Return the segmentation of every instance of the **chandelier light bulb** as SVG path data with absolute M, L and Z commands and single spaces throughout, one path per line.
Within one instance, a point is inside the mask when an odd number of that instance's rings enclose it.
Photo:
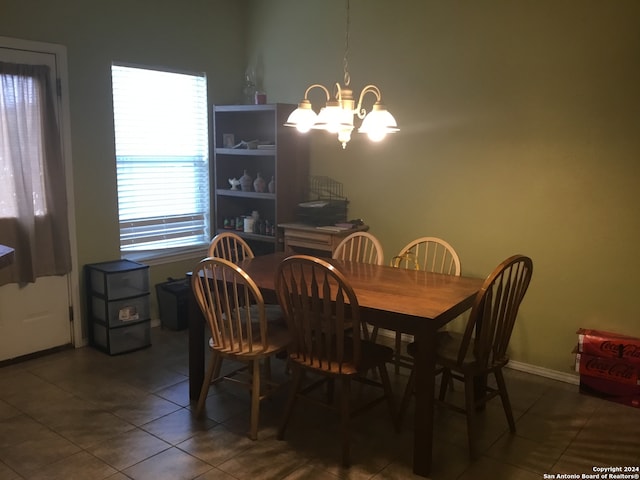
M 382 140 L 386 137 L 386 132 L 383 130 L 379 130 L 375 131 L 372 131 L 367 134 L 368 137 L 371 141 L 378 142 Z
M 397 124 L 394 118 L 379 101 L 377 102 L 370 113 L 365 117 L 358 132 L 367 134 L 370 139 L 377 142 L 385 138 L 388 133 L 393 133 L 398 131 Z

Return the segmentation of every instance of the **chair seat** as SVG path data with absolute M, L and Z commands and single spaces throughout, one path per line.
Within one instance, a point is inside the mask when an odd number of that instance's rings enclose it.
M 264 304 L 266 322 L 270 325 L 276 325 L 283 328 L 286 328 L 286 321 L 284 315 L 280 306 L 276 304 Z M 259 319 L 258 306 L 254 304 L 250 306 L 249 311 L 250 316 L 253 322 L 257 324 L 259 323 Z M 243 316 L 244 319 L 244 313 Z
M 462 364 L 458 364 L 458 357 L 463 339 L 463 335 L 456 332 L 445 331 L 437 332 L 436 341 L 436 363 L 454 369 L 462 371 L 473 371 L 477 365 L 477 361 L 473 353 L 474 349 L 474 339 L 472 339 Z M 416 344 L 413 342 L 407 345 L 407 352 L 410 356 L 415 357 L 416 351 Z M 507 358 L 505 361 L 499 363 L 502 365 L 506 364 Z
M 268 326 L 267 345 L 265 350 L 255 348 L 260 344 L 254 340 L 253 351 L 250 350 L 246 345 L 241 349 L 237 342 L 233 347 L 225 350 L 220 350 L 220 352 L 231 357 L 235 357 L 239 359 L 243 359 L 252 358 L 258 356 L 268 356 L 274 353 L 284 350 L 290 344 L 291 340 L 290 334 L 286 329 L 279 325 L 272 324 Z M 214 346 L 213 338 L 209 338 L 209 346 L 212 350 Z M 255 331 L 257 339 L 259 330 L 256 325 Z
M 444 331 L 438 331 L 436 337 L 436 353 L 438 362 L 444 361 L 448 364 L 457 364 L 458 355 L 463 338 L 463 335 L 456 332 Z M 469 365 L 475 362 L 472 345 L 471 344 L 463 363 L 465 365 Z M 415 342 L 407 344 L 407 352 L 410 356 L 415 357 L 417 348 Z
M 275 324 L 286 328 L 286 321 L 282 310 L 279 304 L 265 304 L 265 315 L 266 319 L 269 324 Z M 255 304 L 250 307 L 252 318 L 258 318 L 257 307 Z
M 290 354 L 290 359 L 311 369 L 321 370 L 324 374 L 347 375 L 356 375 L 369 370 L 382 363 L 391 362 L 394 352 L 392 348 L 374 343 L 363 339 L 360 343 L 361 349 L 361 362 L 358 366 L 353 363 L 353 357 L 352 344 L 349 342 L 345 342 L 345 359 L 340 369 L 337 362 L 329 366 L 323 363 L 322 367 L 294 353 Z

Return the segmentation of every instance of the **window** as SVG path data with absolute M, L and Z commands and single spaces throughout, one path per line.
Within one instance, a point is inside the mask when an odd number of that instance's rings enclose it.
M 119 217 L 120 227 L 120 247 L 122 252 L 144 251 L 206 245 L 209 241 L 209 221 L 210 199 L 209 195 L 208 134 L 206 79 L 204 75 L 168 72 L 113 64 L 112 71 Z

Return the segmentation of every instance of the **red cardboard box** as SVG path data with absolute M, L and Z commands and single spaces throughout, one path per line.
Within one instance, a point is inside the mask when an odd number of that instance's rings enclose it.
M 640 408 L 640 385 L 632 385 L 585 375 L 581 375 L 580 382 L 580 392 L 586 394 L 594 396 L 633 407 Z
M 578 336 L 578 345 L 576 349 L 575 369 L 580 373 L 580 392 L 615 402 L 635 407 L 640 409 L 640 339 L 607 331 L 580 328 L 577 332 Z
M 578 350 L 579 352 L 599 357 L 605 357 L 622 359 L 628 362 L 640 365 L 640 339 L 615 333 L 591 329 L 581 329 L 576 332 L 578 335 Z
M 640 371 L 640 366 L 626 361 L 615 358 L 598 357 L 584 353 L 576 353 L 576 370 L 583 376 L 595 377 L 614 382 L 630 385 L 639 385 Z

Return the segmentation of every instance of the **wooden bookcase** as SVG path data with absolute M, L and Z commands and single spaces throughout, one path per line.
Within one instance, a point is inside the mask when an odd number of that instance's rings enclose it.
M 277 227 L 278 223 L 295 222 L 297 205 L 303 201 L 309 174 L 309 152 L 307 138 L 292 128 L 283 126 L 289 115 L 297 106 L 289 104 L 268 104 L 264 105 L 217 105 L 213 107 L 214 153 L 213 171 L 214 181 L 214 205 L 213 234 L 232 230 L 247 240 L 256 254 L 273 252 L 283 248 L 283 234 Z M 240 186 L 233 190 L 228 179 L 240 179 L 246 171 L 255 180 L 259 172 L 267 185 L 273 177 L 275 181 L 275 192 L 255 192 L 252 182 L 250 191 L 243 191 Z M 271 226 L 270 230 L 249 232 L 225 224 L 250 215 L 254 211 L 258 211 L 261 220 Z M 231 145 L 256 141 L 250 148 L 243 147 L 231 148 Z

